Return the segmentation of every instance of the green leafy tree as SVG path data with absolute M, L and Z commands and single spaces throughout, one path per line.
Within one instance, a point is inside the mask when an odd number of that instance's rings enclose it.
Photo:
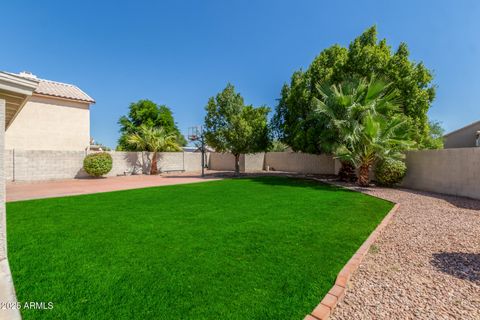
M 445 133 L 445 131 L 440 122 L 436 121 L 429 121 L 429 136 L 426 140 L 424 144 L 425 148 L 428 149 L 443 149 L 444 145 L 444 139 L 443 137 Z
M 132 133 L 126 136 L 126 140 L 129 145 L 133 146 L 136 150 L 152 152 L 151 169 L 150 174 L 154 175 L 158 173 L 158 168 L 157 164 L 158 152 L 166 152 L 181 151 L 181 148 L 178 144 L 176 135 L 168 132 L 162 127 L 152 127 L 145 125 L 141 125 L 135 133 Z
M 350 44 L 348 48 L 335 45 L 322 51 L 313 61 L 306 71 L 297 71 L 292 75 L 290 83 L 283 86 L 280 99 L 272 122 L 276 136 L 297 151 L 313 153 L 328 153 L 331 145 L 335 143 L 336 135 L 329 131 L 329 123 L 325 118 L 314 115 L 314 109 L 311 102 L 314 98 L 323 99 L 316 89 L 317 85 L 337 84 L 355 78 L 365 78 L 369 80 L 376 77 L 381 77 L 386 79 L 402 98 L 402 103 L 396 112 L 405 115 L 407 123 L 412 128 L 411 133 L 412 139 L 418 142 L 418 148 L 427 148 L 432 146 L 430 137 L 427 113 L 435 96 L 435 89 L 432 83 L 432 73 L 421 63 L 415 63 L 410 60 L 407 45 L 403 42 L 394 53 L 384 39 L 378 42 L 376 26 L 372 26 Z
M 289 147 L 285 144 L 282 142 L 278 140 L 273 140 L 271 143 L 270 147 L 268 149 L 269 152 L 283 152 L 287 151 Z
M 336 136 L 335 143 L 329 144 L 329 149 L 336 157 L 345 162 L 353 165 L 358 172 L 358 184 L 366 187 L 369 183 L 369 176 L 372 166 L 378 161 L 386 159 L 398 159 L 404 156 L 402 152 L 409 148 L 413 145 L 411 141 L 406 116 L 398 113 L 399 106 L 398 91 L 382 81 L 373 79 L 369 81 L 361 79 L 327 87 L 317 87 L 317 91 L 322 99 L 314 98 L 313 105 L 316 114 L 327 120 L 326 124 L 330 132 L 334 132 Z
M 172 112 L 166 105 L 159 105 L 149 100 L 139 100 L 138 102 L 130 103 L 129 112 L 127 116 L 123 116 L 119 119 L 120 131 L 121 135 L 118 142 L 117 150 L 122 151 L 142 151 L 136 149 L 137 147 L 128 142 L 128 136 L 137 132 L 141 126 L 162 128 L 168 133 L 175 135 L 177 143 L 182 146 L 185 146 L 187 142 L 179 130 L 175 123 Z
M 205 126 L 205 138 L 208 145 L 220 152 L 229 152 L 233 154 L 235 158 L 235 173 L 239 175 L 239 159 L 241 154 L 245 154 L 265 151 L 269 146 L 270 141 L 267 116 L 269 112 L 269 108 L 264 106 L 256 108 L 251 105 L 245 105 L 244 100 L 240 94 L 236 93 L 233 85 L 228 84 L 225 89 L 214 97 L 210 98 L 206 107 Z
M 94 144 L 100 148 L 102 149 L 100 150 L 107 151 L 111 151 L 111 148 L 100 142 L 95 142 Z

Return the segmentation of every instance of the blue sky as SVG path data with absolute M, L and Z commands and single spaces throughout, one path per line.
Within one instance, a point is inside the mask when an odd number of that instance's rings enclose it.
M 480 2 L 475 1 L 194 1 L 7 1 L 2 4 L 0 70 L 15 72 L 27 70 L 42 78 L 76 84 L 98 101 L 91 109 L 91 134 L 98 141 L 114 147 L 118 136 L 117 118 L 127 113 L 129 103 L 144 98 L 170 106 L 182 133 L 189 127 L 203 122 L 204 108 L 208 98 L 224 88 L 227 82 L 233 83 L 248 103 L 256 105 L 266 104 L 273 109 L 283 83 L 287 82 L 293 71 L 306 67 L 321 50 L 336 43 L 346 46 L 355 37 L 371 25 L 376 24 L 381 38 L 385 37 L 394 48 L 402 41 L 407 42 L 414 61 L 422 61 L 435 73 L 434 83 L 438 86 L 437 97 L 429 113 L 431 118 L 442 122 L 447 132 L 480 119 L 480 104 L 477 97 L 480 90 Z

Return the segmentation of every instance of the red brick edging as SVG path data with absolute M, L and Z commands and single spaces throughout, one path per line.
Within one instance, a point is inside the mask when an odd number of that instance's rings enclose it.
M 347 289 L 349 280 L 360 264 L 372 245 L 385 227 L 391 220 L 400 205 L 396 203 L 394 206 L 370 235 L 346 264 L 339 273 L 333 286 L 330 290 L 312 312 L 305 317 L 304 320 L 327 320 L 339 302 L 343 299 Z

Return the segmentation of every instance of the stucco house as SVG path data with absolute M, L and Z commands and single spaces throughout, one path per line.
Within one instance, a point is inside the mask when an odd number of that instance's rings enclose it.
M 444 135 L 444 148 L 461 148 L 476 147 L 480 147 L 480 121 L 477 121 L 466 126 Z
M 34 89 L 31 95 L 26 98 L 18 96 L 10 96 L 6 106 L 5 149 L 40 150 L 85 150 L 90 144 L 90 105 L 96 102 L 87 94 L 75 85 L 41 79 L 30 73 L 24 72 L 17 74 L 0 72 L 1 76 L 28 82 L 34 85 Z
M 7 303 L 16 303 L 16 298 L 7 256 L 6 233 L 5 199 L 4 158 L 4 146 L 5 128 L 11 125 L 15 117 L 26 103 L 28 99 L 32 97 L 33 93 L 38 86 L 38 81 L 28 79 L 2 72 L 0 72 L 0 301 Z M 4 308 L 0 308 L 0 319 L 21 319 L 19 310 Z

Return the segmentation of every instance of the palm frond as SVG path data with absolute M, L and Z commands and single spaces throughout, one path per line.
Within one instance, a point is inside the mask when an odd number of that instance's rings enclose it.
M 160 152 L 165 151 L 181 151 L 181 147 L 177 144 L 177 137 L 175 134 L 166 132 L 163 127 L 155 127 L 141 126 L 138 131 L 128 136 L 127 139 L 128 143 L 133 145 L 140 151 Z

